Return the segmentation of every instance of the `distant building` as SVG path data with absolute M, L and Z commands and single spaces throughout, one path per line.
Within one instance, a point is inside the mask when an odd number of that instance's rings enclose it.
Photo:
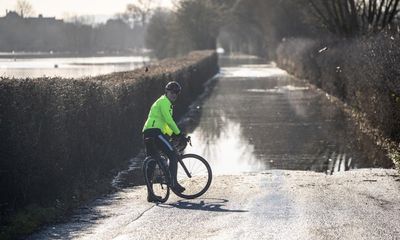
M 25 17 L 17 12 L 13 11 L 6 11 L 6 15 L 0 18 L 0 52 L 24 51 L 27 52 L 73 52 L 86 53 L 100 51 L 118 52 L 125 51 L 130 51 L 134 48 L 143 46 L 144 28 L 131 29 L 125 22 L 119 20 L 112 20 L 104 24 L 94 27 L 78 21 L 74 22 L 66 22 L 63 20 L 59 20 L 54 17 L 45 17 L 41 14 L 36 17 Z
M 63 38 L 65 38 L 65 24 L 63 20 L 58 20 L 53 17 L 43 17 L 43 15 L 39 15 L 38 17 L 24 17 L 14 11 L 7 11 L 5 16 L 0 18 L 0 51 L 44 51 L 58 50 L 63 48 Z
M 58 24 L 63 23 L 63 20 L 58 20 L 54 17 L 43 17 L 42 13 L 37 16 L 39 17 L 28 17 L 24 18 L 24 17 L 19 15 L 17 12 L 13 11 L 6 11 L 6 16 L 2 17 L 0 17 L 0 23 L 2 23 L 12 21 L 12 22 L 19 21 L 23 21 L 26 23 L 39 23 L 54 24 Z

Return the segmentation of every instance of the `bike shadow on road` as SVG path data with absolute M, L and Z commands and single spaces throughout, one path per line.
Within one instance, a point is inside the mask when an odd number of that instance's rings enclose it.
M 248 212 L 248 210 L 228 209 L 224 207 L 226 207 L 226 203 L 229 202 L 227 199 L 212 198 L 200 198 L 202 199 L 188 200 L 180 200 L 174 203 L 162 204 L 157 205 L 160 207 L 169 208 L 175 208 L 191 210 L 209 211 L 214 212 Z

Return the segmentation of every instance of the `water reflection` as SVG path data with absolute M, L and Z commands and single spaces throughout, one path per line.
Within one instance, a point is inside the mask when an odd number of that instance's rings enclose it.
M 258 161 L 254 153 L 254 147 L 243 135 L 240 123 L 230 120 L 223 115 L 225 114 L 221 111 L 219 124 L 217 123 L 218 129 L 219 127 L 218 135 L 211 135 L 204 131 L 199 130 L 195 131 L 191 134 L 192 140 L 196 144 L 191 148 L 187 149 L 191 152 L 199 154 L 203 156 L 207 159 L 222 159 L 224 160 L 212 162 L 213 172 L 220 173 L 236 173 L 241 172 L 256 171 L 265 169 L 266 167 L 264 162 Z M 225 166 L 229 163 L 229 167 Z
M 249 78 L 268 77 L 285 74 L 285 71 L 282 70 L 278 68 L 274 68 L 273 65 L 269 64 L 260 64 L 258 65 L 241 65 L 237 67 L 226 67 L 221 69 L 221 74 L 222 74 L 224 78 L 233 78 L 238 77 Z M 250 72 L 248 68 L 252 69 Z M 268 69 L 267 71 L 265 70 Z
M 268 169 L 310 170 L 331 173 L 355 168 L 376 167 L 391 167 L 392 163 L 381 150 L 376 148 L 373 142 L 358 132 L 353 124 L 340 109 L 328 101 L 325 95 L 309 88 L 304 82 L 289 76 L 286 72 L 252 58 L 239 60 L 221 59 L 221 73 L 210 95 L 203 103 L 198 127 L 190 134 L 193 138 L 194 148 L 189 148 L 187 152 L 195 152 L 209 160 L 215 172 L 222 173 L 263 170 Z

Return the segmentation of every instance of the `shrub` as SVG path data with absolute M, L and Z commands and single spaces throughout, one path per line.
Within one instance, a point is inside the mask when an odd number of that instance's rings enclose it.
M 163 93 L 165 84 L 171 80 L 179 81 L 185 90 L 179 100 L 176 117 L 181 116 L 187 107 L 202 90 L 202 84 L 218 71 L 217 56 L 213 51 L 198 51 L 178 59 L 167 59 L 150 67 L 148 73 L 142 69 L 90 78 L 76 79 L 43 78 L 37 79 L 0 79 L 0 134 L 2 138 L 0 145 L 1 160 L 0 165 L 0 185 L 2 192 L 0 199 L 0 206 L 2 221 L 14 211 L 33 204 L 40 206 L 53 206 L 60 203 L 69 206 L 102 192 L 109 186 L 108 182 L 113 175 L 113 170 L 125 163 L 142 147 L 141 131 L 151 103 Z

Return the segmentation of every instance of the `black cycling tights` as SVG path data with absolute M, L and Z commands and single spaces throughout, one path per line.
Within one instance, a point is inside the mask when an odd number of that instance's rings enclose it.
M 169 168 L 174 182 L 176 182 L 177 170 L 177 156 L 173 148 L 173 147 L 169 141 L 167 136 L 163 134 L 162 133 L 160 129 L 148 129 L 143 132 L 143 138 L 146 149 L 146 155 L 149 156 L 156 155 L 157 153 L 157 149 L 164 153 L 168 158 L 170 161 Z

